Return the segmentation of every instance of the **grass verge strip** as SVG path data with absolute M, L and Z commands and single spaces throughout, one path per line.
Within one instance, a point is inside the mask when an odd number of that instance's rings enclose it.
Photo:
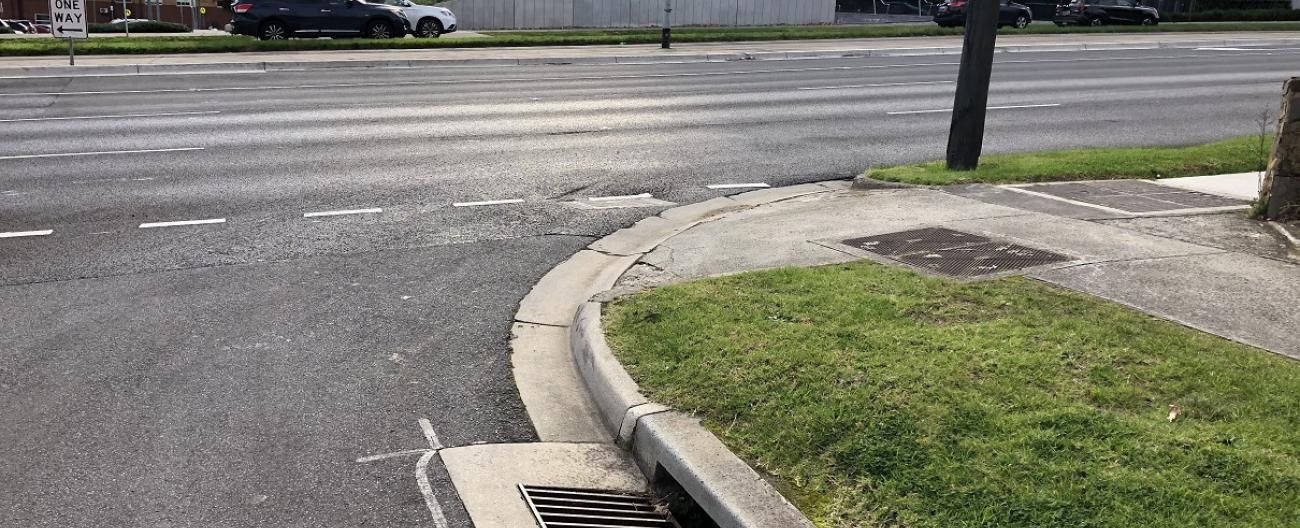
M 1250 172 L 1264 169 L 1272 142 L 1271 136 L 1252 135 L 1206 144 L 1183 147 L 1143 147 L 1072 149 L 1020 154 L 983 156 L 978 169 L 971 171 L 948 171 L 943 161 L 914 164 L 871 170 L 867 175 L 876 180 L 929 185 L 942 185 L 964 183 L 1003 183 L 1131 178 L 1162 178 Z
M 786 494 L 821 527 L 905 526 L 915 527 L 1006 526 L 1280 527 L 1293 525 L 1300 511 L 1300 363 L 1102 301 L 1020 278 L 968 283 L 925 277 L 897 268 L 862 262 L 814 268 L 788 268 L 703 280 L 651 290 L 613 302 L 605 311 L 610 344 L 650 398 L 702 416 L 706 425 L 740 456 L 777 479 Z

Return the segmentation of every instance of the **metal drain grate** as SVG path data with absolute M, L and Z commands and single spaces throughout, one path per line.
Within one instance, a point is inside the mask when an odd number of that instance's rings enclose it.
M 993 241 L 985 237 L 944 228 L 925 228 L 920 229 L 845 240 L 843 244 L 889 257 L 901 262 L 937 273 L 954 277 L 972 277 L 1067 261 L 1068 257 L 1055 253 L 1019 245 Z
M 519 484 L 519 489 L 541 528 L 680 528 L 667 510 L 656 503 L 654 498 L 647 496 L 597 490 L 565 488 Z

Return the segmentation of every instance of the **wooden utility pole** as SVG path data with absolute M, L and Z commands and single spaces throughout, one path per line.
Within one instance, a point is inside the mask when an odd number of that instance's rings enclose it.
M 952 170 L 972 170 L 977 167 L 982 150 L 986 110 L 1000 6 L 999 0 L 973 0 L 968 3 L 968 12 L 965 24 L 965 33 L 947 149 L 947 169 Z
M 1265 214 L 1268 219 L 1279 221 L 1291 221 L 1300 220 L 1300 77 L 1294 77 L 1285 83 L 1284 92 L 1275 142 L 1273 146 L 1261 191 L 1260 202 L 1265 205 Z

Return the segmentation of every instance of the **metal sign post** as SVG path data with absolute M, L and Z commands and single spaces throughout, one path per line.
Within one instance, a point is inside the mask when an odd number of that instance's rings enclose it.
M 967 7 L 968 12 L 946 155 L 946 165 L 949 170 L 965 171 L 977 168 L 982 149 L 989 88 L 994 56 L 999 14 L 999 2 L 995 0 L 973 0 Z
M 67 38 L 69 45 L 69 57 L 70 65 L 75 65 L 75 52 L 74 43 L 76 38 L 86 38 L 87 28 L 84 0 L 51 0 L 51 35 L 56 38 Z
M 664 6 L 664 13 L 661 36 L 661 49 L 670 49 L 671 37 L 670 14 L 672 10 L 672 0 L 665 0 Z
M 124 17 L 124 26 L 125 36 L 128 37 L 130 36 L 129 27 L 130 18 L 132 14 L 130 10 L 127 6 L 127 0 L 122 0 L 123 9 Z

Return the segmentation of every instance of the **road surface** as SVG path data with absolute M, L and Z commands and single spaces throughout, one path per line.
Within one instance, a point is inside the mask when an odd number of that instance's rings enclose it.
M 646 65 L 484 67 L 0 80 L 0 468 L 0 525 L 34 527 L 127 526 L 432 526 L 412 465 L 428 444 L 422 418 L 445 446 L 535 440 L 510 378 L 507 342 L 515 304 L 547 269 L 596 238 L 659 210 L 635 207 L 589 208 L 571 202 L 641 193 L 681 205 L 736 191 L 707 188 L 714 184 L 762 183 L 774 186 L 853 176 L 868 167 L 942 157 L 957 64 L 955 56 Z M 1259 115 L 1277 109 L 1282 81 L 1300 67 L 1300 50 L 1206 49 L 1002 54 L 994 73 L 986 152 L 1007 152 L 1066 147 L 1185 144 L 1259 132 Z M 453 527 L 467 525 L 454 491 L 436 466 L 430 482 Z

